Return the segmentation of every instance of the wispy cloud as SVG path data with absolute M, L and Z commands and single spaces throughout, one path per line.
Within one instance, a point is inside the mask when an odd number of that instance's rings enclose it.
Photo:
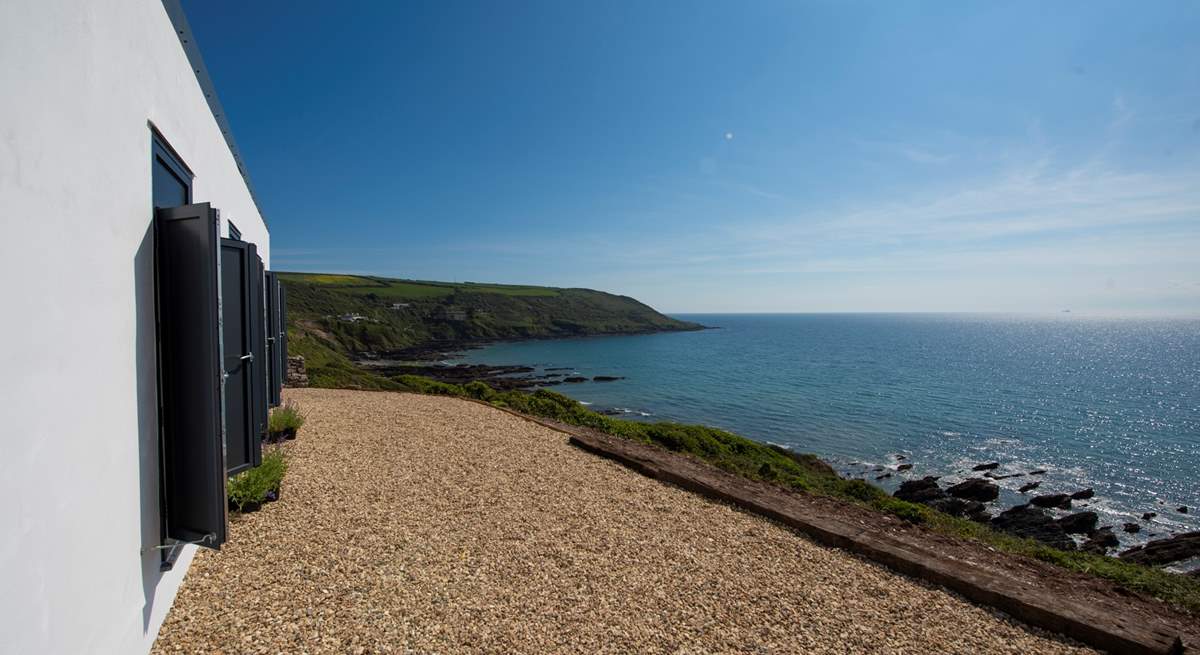
M 630 239 L 627 235 L 593 234 L 561 239 L 485 244 L 490 252 L 502 250 L 511 257 L 569 257 L 573 265 L 658 273 L 756 275 L 824 273 L 969 272 L 1003 276 L 1019 268 L 1068 270 L 1072 267 L 1188 266 L 1200 248 L 1200 169 L 1162 173 L 1121 171 L 1094 160 L 1072 167 L 1056 167 L 1053 156 L 1045 154 L 1021 165 L 952 189 L 926 191 L 904 199 L 867 199 L 844 209 L 802 212 L 786 219 L 747 219 L 705 230 L 655 232 Z

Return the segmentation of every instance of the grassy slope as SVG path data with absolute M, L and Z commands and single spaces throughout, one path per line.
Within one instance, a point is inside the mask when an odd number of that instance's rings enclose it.
M 334 274 L 280 273 L 288 295 L 289 351 L 305 356 L 312 386 L 396 389 L 397 383 L 357 368 L 348 358 L 352 353 L 388 351 L 443 342 L 452 342 L 635 333 L 695 329 L 700 326 L 667 317 L 632 298 L 584 289 L 491 284 L 430 282 Z M 368 320 L 351 323 L 338 320 L 337 316 L 350 313 L 364 315 Z M 393 303 L 403 303 L 409 306 L 394 310 Z
M 818 493 L 873 508 L 944 534 L 983 542 L 998 550 L 1034 558 L 1074 571 L 1088 573 L 1171 603 L 1182 610 L 1200 614 L 1200 580 L 1122 561 L 1107 556 L 1057 550 L 1031 540 L 1017 538 L 969 520 L 953 517 L 925 506 L 892 498 L 879 488 L 864 481 L 843 479 L 830 467 L 814 455 L 799 454 L 706 426 L 626 421 L 599 414 L 563 395 L 543 389 L 531 394 L 518 391 L 497 392 L 480 381 L 458 386 L 414 376 L 402 376 L 397 380 L 413 392 L 474 398 L 531 415 L 544 417 L 692 455 L 743 477 L 766 481 L 796 491 Z

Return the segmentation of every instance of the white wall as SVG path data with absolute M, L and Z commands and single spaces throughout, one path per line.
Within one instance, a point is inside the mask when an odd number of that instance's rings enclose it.
M 195 173 L 194 199 L 211 202 L 233 221 L 269 264 L 268 233 L 206 102 L 161 0 L 6 0 L 0 3 L 0 217 L 3 239 L 0 260 L 0 363 L 0 653 L 139 653 L 149 650 L 193 553 L 189 550 L 171 573 L 158 575 L 159 554 L 142 551 L 159 540 L 154 353 L 150 122 L 156 126 Z

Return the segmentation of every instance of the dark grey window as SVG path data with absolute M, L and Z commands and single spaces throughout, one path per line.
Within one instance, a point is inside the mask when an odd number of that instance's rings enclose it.
M 173 151 L 159 135 L 152 134 L 152 201 L 154 209 L 181 206 L 190 204 L 192 197 L 192 174 Z
M 228 224 L 228 228 L 229 238 L 235 240 L 242 240 L 242 234 L 238 228 L 230 221 Z

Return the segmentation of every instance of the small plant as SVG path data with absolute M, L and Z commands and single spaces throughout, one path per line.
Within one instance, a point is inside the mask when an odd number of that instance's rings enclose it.
M 232 508 L 239 512 L 255 509 L 271 497 L 278 498 L 282 480 L 287 468 L 286 457 L 280 448 L 272 448 L 264 451 L 262 462 L 259 466 L 240 473 L 227 481 L 227 495 Z
M 300 413 L 298 406 L 289 401 L 271 412 L 268 424 L 268 442 L 275 442 L 287 439 L 294 439 L 298 430 L 302 427 L 306 420 L 305 416 Z

